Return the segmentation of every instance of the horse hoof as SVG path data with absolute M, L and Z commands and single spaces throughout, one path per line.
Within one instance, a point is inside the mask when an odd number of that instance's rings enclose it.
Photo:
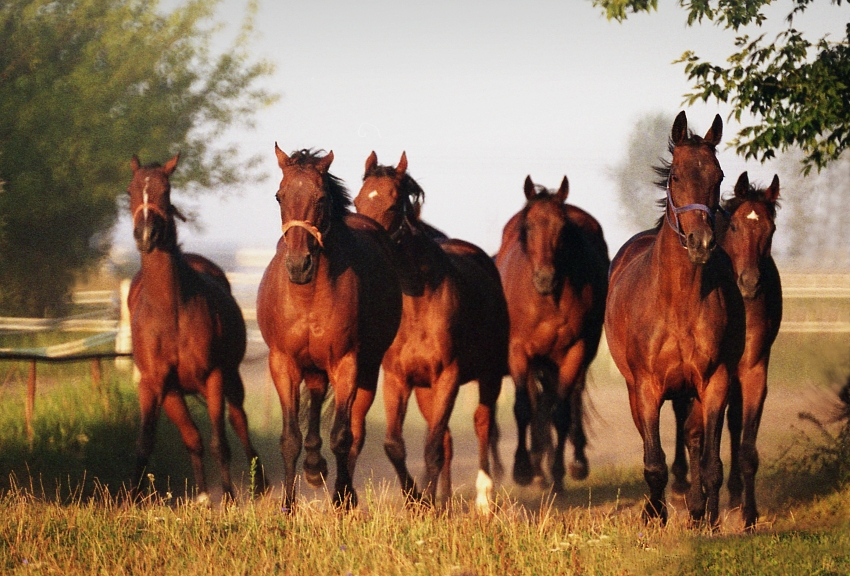
M 356 492 L 352 488 L 336 492 L 333 499 L 333 504 L 335 508 L 346 511 L 356 508 L 358 503 Z
M 589 469 L 587 463 L 579 461 L 575 461 L 570 463 L 568 467 L 569 473 L 571 478 L 578 481 L 584 480 L 588 477 Z
M 523 458 L 518 454 L 515 460 L 513 471 L 513 478 L 515 483 L 521 486 L 526 486 L 530 485 L 534 478 L 533 471 L 531 467 L 530 461 L 527 455 Z

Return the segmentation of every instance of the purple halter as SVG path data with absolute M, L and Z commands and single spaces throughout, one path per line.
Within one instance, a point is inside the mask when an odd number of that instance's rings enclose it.
M 668 177 L 666 189 L 667 199 L 667 203 L 675 217 L 671 222 L 670 213 L 665 211 L 667 224 L 676 232 L 679 237 L 681 245 L 687 249 L 686 238 L 680 227 L 678 215 L 682 213 L 694 210 L 700 210 L 707 213 L 713 230 L 714 227 L 715 213 L 717 209 L 713 209 L 704 204 L 694 203 L 680 207 L 676 207 L 673 202 L 671 194 L 670 181 L 670 177 Z

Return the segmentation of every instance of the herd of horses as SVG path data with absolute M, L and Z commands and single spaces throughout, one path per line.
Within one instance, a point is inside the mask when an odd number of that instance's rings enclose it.
M 567 203 L 569 181 L 552 191 L 525 179 L 525 206 L 505 224 L 499 253 L 493 258 L 471 243 L 448 237 L 419 218 L 425 193 L 408 172 L 404 152 L 396 166 L 380 165 L 374 151 L 366 161 L 362 188 L 353 200 L 340 180 L 329 172 L 334 153 L 275 150 L 282 176 L 277 194 L 283 232 L 257 292 L 257 322 L 269 350 L 269 368 L 282 408 L 283 509 L 291 510 L 295 500 L 298 461 L 304 449 L 303 472 L 307 483 L 320 487 L 329 475 L 320 436 L 322 407 L 330 383 L 334 390 L 334 413 L 328 441 L 336 462 L 333 503 L 345 507 L 358 504 L 352 476 L 365 439 L 365 419 L 375 396 L 381 370 L 387 426 L 384 447 L 408 502 L 431 504 L 451 494 L 452 435 L 448 424 L 461 384 L 477 382 L 479 402 L 473 417 L 479 452 L 476 505 L 484 513 L 490 511 L 493 479 L 502 476 L 495 411 L 504 376 L 510 375 L 516 386 L 515 416 L 519 432 L 512 477 L 523 486 L 550 474 L 556 490 L 562 488 L 566 471 L 576 480 L 588 476 L 583 407 L 587 374 L 604 330 L 613 359 L 626 380 L 633 419 L 644 443 L 644 475 L 650 491 L 644 515 L 666 520 L 667 465 L 659 434 L 659 409 L 670 399 L 677 419 L 673 490 L 684 493 L 691 518 L 717 524 L 722 471 L 719 440 L 727 413 L 733 457 L 728 484 L 732 506 L 741 505 L 746 529 L 753 528 L 758 517 L 753 486 L 758 464 L 756 437 L 765 396 L 768 360 L 781 318 L 781 283 L 770 253 L 779 188 L 777 177 L 766 190 L 750 186 L 746 172 L 740 176 L 731 198 L 721 202 L 722 171 L 715 154 L 723 128 L 718 115 L 704 138 L 690 133 L 683 111 L 673 124 L 670 140 L 671 161 L 658 169 L 666 196 L 658 225 L 629 239 L 611 261 L 601 225 L 588 212 Z M 211 449 L 221 468 L 224 495 L 233 497 L 224 409 L 258 475 L 255 491 L 267 490 L 262 466 L 249 438 L 239 366 L 246 349 L 245 323 L 223 270 L 202 256 L 182 252 L 177 244 L 175 218 L 183 218 L 170 202 L 170 179 L 180 156 L 161 165 L 131 162 L 130 207 L 141 266 L 129 292 L 134 358 L 140 373 L 141 422 L 133 483 L 138 488 L 153 447 L 156 421 L 162 408 L 178 428 L 191 458 L 199 498 L 207 498 L 202 440 L 185 404 L 185 394 L 203 394 L 212 424 Z M 424 445 L 425 474 L 419 487 L 408 469 L 402 429 L 412 393 L 428 427 Z M 309 403 L 306 439 L 299 423 L 302 383 Z M 575 448 L 568 468 L 563 461 L 567 438 Z

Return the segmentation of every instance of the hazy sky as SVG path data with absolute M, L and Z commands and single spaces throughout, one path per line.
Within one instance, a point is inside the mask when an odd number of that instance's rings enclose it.
M 717 112 L 724 118 L 724 144 L 739 128 L 726 123 L 728 110 L 711 102 L 684 108 L 682 95 L 690 89 L 681 64 L 671 64 L 688 48 L 720 64 L 733 50 L 734 34 L 711 25 L 685 27 L 686 13 L 672 0 L 661 0 L 658 13 L 634 16 L 622 24 L 608 21 L 589 0 L 505 1 L 441 0 L 417 3 L 394 0 L 279 2 L 266 0 L 260 5 L 254 53 L 275 63 L 275 75 L 264 83 L 283 96 L 276 105 L 257 114 L 257 129 L 234 134 L 246 156 L 261 153 L 267 182 L 193 200 L 173 191 L 174 203 L 197 211 L 203 230 L 179 229 L 185 248 L 202 252 L 210 241 L 255 248 L 273 248 L 280 234 L 280 216 L 273 196 L 281 176 L 273 150 L 276 140 L 282 149 L 319 148 L 335 152 L 331 172 L 345 181 L 353 196 L 359 191 L 365 159 L 373 149 L 382 164 L 396 164 L 403 150 L 407 152 L 410 173 L 427 192 L 422 217 L 452 236 L 475 242 L 491 254 L 498 249 L 503 225 L 524 203 L 522 183 L 529 173 L 535 182 L 556 188 L 565 174 L 571 180 L 569 201 L 591 212 L 601 221 L 612 254 L 634 232 L 622 218 L 608 170 L 623 159 L 627 139 L 637 119 L 659 111 L 673 116 L 685 108 L 690 126 L 704 134 Z M 847 3 L 837 8 L 825 0 L 815 3 L 797 28 L 840 35 L 850 15 Z M 742 169 L 748 169 L 751 180 L 768 182 L 774 173 L 770 166 L 743 162 L 721 144 L 720 161 L 726 175 L 722 191 L 729 192 Z M 244 0 L 223 0 L 216 18 L 238 24 L 245 8 Z M 773 26 L 779 26 L 791 3 L 785 0 L 769 12 Z M 126 217 L 115 233 L 119 244 L 133 246 Z

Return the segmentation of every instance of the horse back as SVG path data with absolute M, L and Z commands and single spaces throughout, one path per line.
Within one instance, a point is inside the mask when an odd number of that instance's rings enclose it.
M 475 379 L 481 374 L 495 372 L 502 375 L 507 373 L 507 354 L 509 334 L 509 316 L 499 273 L 492 259 L 479 246 L 457 239 L 439 241 L 439 246 L 449 258 L 460 297 L 459 310 L 461 323 L 459 333 L 459 344 L 466 352 L 460 356 L 463 381 Z

